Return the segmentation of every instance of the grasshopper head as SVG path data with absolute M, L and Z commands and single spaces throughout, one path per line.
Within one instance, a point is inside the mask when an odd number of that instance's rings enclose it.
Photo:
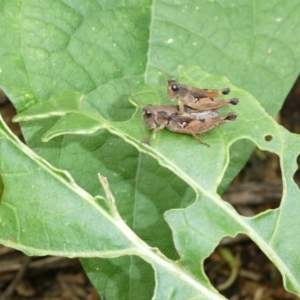
M 143 108 L 143 118 L 145 122 L 150 129 L 156 128 L 156 114 L 154 110 L 153 112 L 153 108 L 150 104 Z
M 180 91 L 180 88 L 178 84 L 175 80 L 168 80 L 168 94 L 171 99 L 175 99 L 177 98 Z

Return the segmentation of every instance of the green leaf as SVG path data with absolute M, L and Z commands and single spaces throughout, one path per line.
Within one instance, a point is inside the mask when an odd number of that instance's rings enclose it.
M 106 178 L 98 176 L 106 194 L 106 199 L 100 197 L 94 198 L 77 186 L 69 174 L 54 168 L 12 136 L 7 128 L 0 119 L 1 156 L 9 154 L 14 163 L 7 161 L 9 165 L 2 159 L 1 172 L 5 188 L 2 201 L 0 216 L 2 227 L 0 240 L 2 244 L 18 249 L 30 255 L 43 255 L 48 254 L 74 257 L 98 257 L 111 258 L 126 255 L 136 255 L 151 263 L 157 275 L 169 280 L 172 288 L 169 292 L 165 290 L 158 296 L 173 294 L 175 299 L 182 299 L 181 294 L 190 297 L 196 297 L 199 292 L 212 299 L 221 299 L 210 286 L 204 286 L 198 282 L 188 273 L 184 274 L 183 270 L 165 257 L 156 249 L 149 247 L 130 230 L 118 214 Z M 50 186 L 52 193 L 45 193 Z M 24 191 L 23 186 L 31 186 Z M 52 203 L 55 198 L 57 203 Z
M 2 225 L 1 236 L 1 242 L 21 250 L 29 255 L 44 255 L 49 253 L 57 255 L 63 254 L 70 257 L 79 256 L 94 256 L 88 251 L 84 253 L 81 240 L 86 238 L 86 249 L 96 249 L 104 256 L 119 256 L 121 252 L 125 250 L 131 252 L 132 248 L 132 242 L 122 234 L 118 228 L 118 222 L 122 222 L 114 205 L 113 199 L 94 198 L 78 187 L 68 173 L 54 168 L 12 136 L 2 121 L 1 126 L 1 174 L 4 185 L 0 215 Z M 99 239 L 93 239 L 96 227 L 102 229 L 97 232 Z
M 295 262 L 286 260 L 288 250 L 279 246 L 284 242 L 284 235 L 277 233 L 285 230 L 285 222 L 281 217 L 295 205 L 292 198 L 295 193 L 299 196 L 299 191 L 294 182 L 287 179 L 292 177 L 296 167 L 296 160 L 299 153 L 300 139 L 296 135 L 289 133 L 271 118 L 251 95 L 233 86 L 224 78 L 217 78 L 209 75 L 198 68 L 193 68 L 186 71 L 181 70 L 182 82 L 190 80 L 193 86 L 213 86 L 215 81 L 224 86 L 229 86 L 233 92 L 233 96 L 242 100 L 238 107 L 238 120 L 234 123 L 223 125 L 214 130 L 206 137 L 211 144 L 211 148 L 204 147 L 189 136 L 178 136 L 174 133 L 162 132 L 157 133 L 157 137 L 150 147 L 140 143 L 143 134 L 131 128 L 138 127 L 140 112 L 135 114 L 128 122 L 116 122 L 108 121 L 97 115 L 86 111 L 80 105 L 77 110 L 68 110 L 62 101 L 60 111 L 64 111 L 63 117 L 54 124 L 44 135 L 46 140 L 65 134 L 85 134 L 90 132 L 92 128 L 97 128 L 96 123 L 98 122 L 98 128 L 105 128 L 132 144 L 138 149 L 151 155 L 162 165 L 168 168 L 184 180 L 195 190 L 197 197 L 197 202 L 185 209 L 166 212 L 165 217 L 173 231 L 175 245 L 180 255 L 182 266 L 201 281 L 204 280 L 203 273 L 200 269 L 204 260 L 213 250 L 225 235 L 234 236 L 239 233 L 243 233 L 251 237 L 278 267 L 281 271 L 288 288 L 295 293 L 300 287 L 297 282 L 300 280 L 298 272 L 293 271 Z M 243 218 L 229 205 L 221 200 L 216 193 L 217 185 L 221 180 L 229 160 L 229 146 L 237 140 L 245 138 L 251 140 L 262 149 L 278 154 L 281 159 L 282 166 L 286 165 L 290 169 L 283 168 L 283 174 L 286 182 L 283 202 L 288 204 L 282 206 L 279 210 L 269 211 L 254 218 Z M 50 117 L 51 107 L 56 106 L 57 97 L 47 102 L 36 105 L 19 115 L 18 121 Z M 142 106 L 146 104 L 149 98 L 160 100 L 161 91 L 145 85 L 135 94 Z M 72 124 L 83 121 L 80 131 L 75 126 L 72 132 Z M 299 221 L 295 218 L 289 226 L 297 226 Z M 294 250 L 290 249 L 289 257 L 295 255 Z M 294 238 L 295 248 L 300 240 Z M 170 145 L 177 150 L 170 153 Z M 267 223 L 272 226 L 261 226 L 262 223 Z M 194 77 L 201 82 L 192 81 Z M 205 161 L 198 158 L 205 157 Z M 289 201 L 293 204 L 290 208 Z M 214 223 L 209 222 L 213 219 Z
M 56 233 L 68 232 L 67 241 L 73 241 L 78 251 L 98 254 L 83 260 L 89 275 L 101 295 L 108 298 L 149 299 L 155 294 L 154 299 L 215 299 L 210 293 L 211 288 L 202 270 L 202 262 L 217 244 L 223 235 L 233 235 L 240 231 L 249 235 L 279 268 L 283 274 L 287 289 L 299 295 L 297 262 L 293 261 L 298 241 L 287 228 L 297 228 L 297 207 L 298 189 L 292 180 L 299 144 L 298 138 L 277 126 L 257 103 L 256 98 L 268 113 L 275 115 L 299 72 L 300 56 L 299 16 L 300 10 L 298 1 L 247 2 L 211 1 L 162 2 L 136 1 L 65 1 L 1 1 L 0 12 L 0 84 L 24 118 L 35 119 L 21 124 L 28 145 L 56 168 L 42 165 L 40 173 L 32 173 L 40 203 L 51 203 L 51 207 L 40 204 L 41 209 L 32 211 L 32 203 L 11 187 L 15 182 L 2 181 L 12 194 L 11 202 L 19 201 L 28 216 L 21 216 L 26 227 L 32 224 L 33 214 L 46 220 L 39 222 L 37 230 L 56 242 Z M 142 105 L 163 103 L 168 104 L 164 79 L 157 55 L 169 76 L 202 87 L 219 87 L 231 86 L 233 96 L 241 98 L 236 109 L 238 116 L 237 121 L 217 127 L 202 138 L 211 144 L 210 150 L 201 146 L 192 137 L 164 131 L 158 133 L 149 147 L 139 142 L 149 133 L 142 124 L 140 114 L 127 100 L 130 94 L 123 78 L 128 78 Z M 284 179 L 284 197 L 280 208 L 249 219 L 242 218 L 215 193 L 218 188 L 221 192 L 243 165 L 251 151 L 250 140 L 263 149 L 272 151 L 280 155 Z M 129 227 L 151 247 L 156 247 L 166 256 L 161 259 L 148 260 L 152 251 L 141 254 L 142 259 L 129 256 L 100 261 L 99 221 L 93 219 L 103 211 L 112 212 L 108 205 L 89 207 L 87 199 L 106 194 L 97 179 L 97 172 L 108 178 L 115 197 L 118 211 Z M 15 161 L 25 169 L 41 161 L 36 155 L 28 154 L 23 145 L 12 143 L 20 158 L 16 159 L 15 151 L 7 151 L 1 158 L 1 176 L 6 175 Z M 71 212 L 81 225 L 69 231 L 61 226 L 56 232 L 42 226 L 48 220 L 56 228 L 47 212 L 60 210 L 65 199 Z M 32 239 L 31 252 L 52 253 L 56 251 L 51 243 L 44 243 L 44 236 L 40 242 Z M 1 235 L 4 244 L 7 239 L 22 236 L 20 243 L 13 246 L 24 250 L 29 237 L 24 237 L 17 226 L 8 235 Z M 89 194 L 83 198 L 77 195 L 78 188 L 70 191 L 70 178 L 55 169 L 66 169 L 78 185 Z M 44 178 L 65 187 L 64 199 L 46 182 Z M 168 260 L 178 260 L 180 253 L 179 272 L 172 272 L 174 264 Z M 73 250 L 64 248 L 60 255 L 78 255 Z M 78 203 L 87 211 L 94 210 L 91 214 L 79 214 Z M 31 194 L 29 184 L 20 186 L 23 193 Z M 11 143 L 5 129 L 3 134 L 6 145 Z M 16 176 L 24 178 L 28 172 L 17 172 Z M 272 142 L 265 141 L 265 135 L 273 135 Z M 184 66 L 181 76 L 177 72 L 179 64 Z M 3 195 L 0 212 L 7 200 Z M 194 238 L 187 248 L 185 241 Z M 144 82 L 155 86 L 140 86 Z M 150 264 L 156 272 L 150 274 Z M 47 143 L 41 142 L 42 136 L 45 141 L 54 138 Z M 38 176 L 45 171 L 48 176 Z M 47 251 L 38 248 L 48 246 Z M 220 76 L 225 75 L 231 83 Z M 113 221 L 104 226 L 113 226 Z M 46 119 L 38 120 L 39 115 Z

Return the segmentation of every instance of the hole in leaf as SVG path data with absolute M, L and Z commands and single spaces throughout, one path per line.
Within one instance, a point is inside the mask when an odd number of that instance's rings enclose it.
M 259 248 L 254 242 L 244 235 L 239 235 L 234 238 L 225 237 L 216 249 L 204 262 L 204 269 L 212 285 L 224 296 L 228 299 L 297 299 L 294 295 L 285 293 L 281 275 L 279 271 L 263 252 Z M 279 291 L 282 291 L 281 296 L 278 296 Z
M 226 201 L 232 204 L 239 213 L 244 216 L 254 216 L 266 210 L 279 207 L 282 196 L 282 192 L 283 188 L 282 184 L 279 157 L 275 154 L 256 148 L 243 169 L 234 180 L 225 192 L 222 197 Z
M 293 178 L 295 182 L 298 186 L 300 189 L 300 154 L 299 154 L 296 161 L 297 163 L 298 168 L 297 169 L 293 177 Z
M 300 103 L 300 76 L 299 76 L 290 92 L 285 101 L 280 111 L 279 116 L 280 122 L 282 126 L 283 126 L 290 131 L 294 133 L 300 133 L 300 109 L 299 111 Z
M 3 119 L 6 124 L 15 135 L 17 135 L 23 142 L 22 134 L 20 128 L 19 123 L 13 123 L 12 120 L 15 115 L 16 115 L 16 111 L 14 107 L 10 101 L 1 89 L 0 90 L 0 112 Z
M 271 135 L 266 135 L 265 138 L 266 141 L 271 141 L 273 138 L 273 136 Z

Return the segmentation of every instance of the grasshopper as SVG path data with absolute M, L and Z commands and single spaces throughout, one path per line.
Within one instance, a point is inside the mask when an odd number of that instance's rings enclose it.
M 158 56 L 158 58 L 167 84 L 167 90 L 169 97 L 172 101 L 178 98 L 179 111 L 180 115 L 184 115 L 184 105 L 185 105 L 197 111 L 202 111 L 219 109 L 225 106 L 238 104 L 239 100 L 235 98 L 227 100 L 219 100 L 214 98 L 220 95 L 226 95 L 230 93 L 230 88 L 225 88 L 220 90 L 214 89 L 201 89 L 194 87 L 189 86 L 179 83 L 174 80 L 168 80 L 168 79 L 164 70 L 162 67 L 162 64 Z
M 209 147 L 209 145 L 201 140 L 197 135 L 205 133 L 211 129 L 223 123 L 235 120 L 237 116 L 237 114 L 233 112 L 227 114 L 219 117 L 219 108 L 213 109 L 208 109 L 201 111 L 192 108 L 185 105 L 181 106 L 184 112 L 180 113 L 180 105 L 150 105 L 150 104 L 143 108 L 143 112 L 142 115 L 145 122 L 149 128 L 153 130 L 149 136 L 142 142 L 150 144 L 150 140 L 153 135 L 164 128 L 166 128 L 170 131 L 185 134 L 190 134 L 199 142 Z M 129 83 L 128 80 L 125 80 L 129 88 L 134 95 Z
M 168 94 L 171 100 L 178 99 L 179 109 L 181 116 L 184 112 L 184 105 L 185 105 L 197 111 L 202 111 L 219 109 L 225 106 L 238 104 L 239 100 L 235 98 L 227 100 L 219 100 L 214 98 L 220 95 L 226 95 L 230 93 L 230 88 L 225 88 L 220 90 L 212 89 L 201 89 L 185 85 L 178 83 L 174 80 L 168 80 L 168 89 L 167 87 Z
M 148 105 L 143 108 L 143 118 L 146 123 L 150 129 L 154 129 L 152 132 L 144 142 L 149 144 L 151 137 L 157 132 L 166 127 L 169 131 L 185 134 L 189 134 L 193 136 L 197 141 L 209 147 L 210 145 L 202 141 L 196 134 L 202 134 L 208 131 L 216 126 L 226 122 L 232 121 L 236 119 L 237 113 L 231 112 L 223 116 L 218 117 L 218 110 L 209 110 L 202 112 L 198 112 L 184 106 L 184 112 L 181 116 L 179 113 L 179 107 L 171 105 L 158 105 L 154 106 Z

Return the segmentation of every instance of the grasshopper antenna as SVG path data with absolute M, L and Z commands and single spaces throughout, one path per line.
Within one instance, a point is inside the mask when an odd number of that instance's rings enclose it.
M 164 69 L 161 61 L 159 56 L 157 55 L 158 60 L 161 68 L 164 75 L 167 86 L 168 86 L 169 82 L 168 78 L 167 77 Z
M 142 108 L 142 104 L 141 103 L 138 99 L 131 86 L 127 78 L 124 78 L 125 81 L 131 93 L 134 97 L 137 103 L 134 102 L 130 100 L 130 99 L 129 97 L 129 101 L 133 103 L 138 109 L 138 107 Z M 144 127 L 142 127 L 142 130 L 144 136 L 145 134 Z M 141 120 L 143 124 L 143 115 L 141 115 Z
M 136 95 L 133 90 L 127 78 L 124 78 L 125 81 L 131 93 L 134 97 L 139 107 L 143 107 L 142 106 Z M 134 106 L 135 105 L 137 104 L 133 102 Z
M 157 55 L 158 60 L 161 68 L 164 75 L 167 87 L 169 88 L 170 81 L 168 79 L 166 73 L 164 69 L 161 61 L 159 56 Z

